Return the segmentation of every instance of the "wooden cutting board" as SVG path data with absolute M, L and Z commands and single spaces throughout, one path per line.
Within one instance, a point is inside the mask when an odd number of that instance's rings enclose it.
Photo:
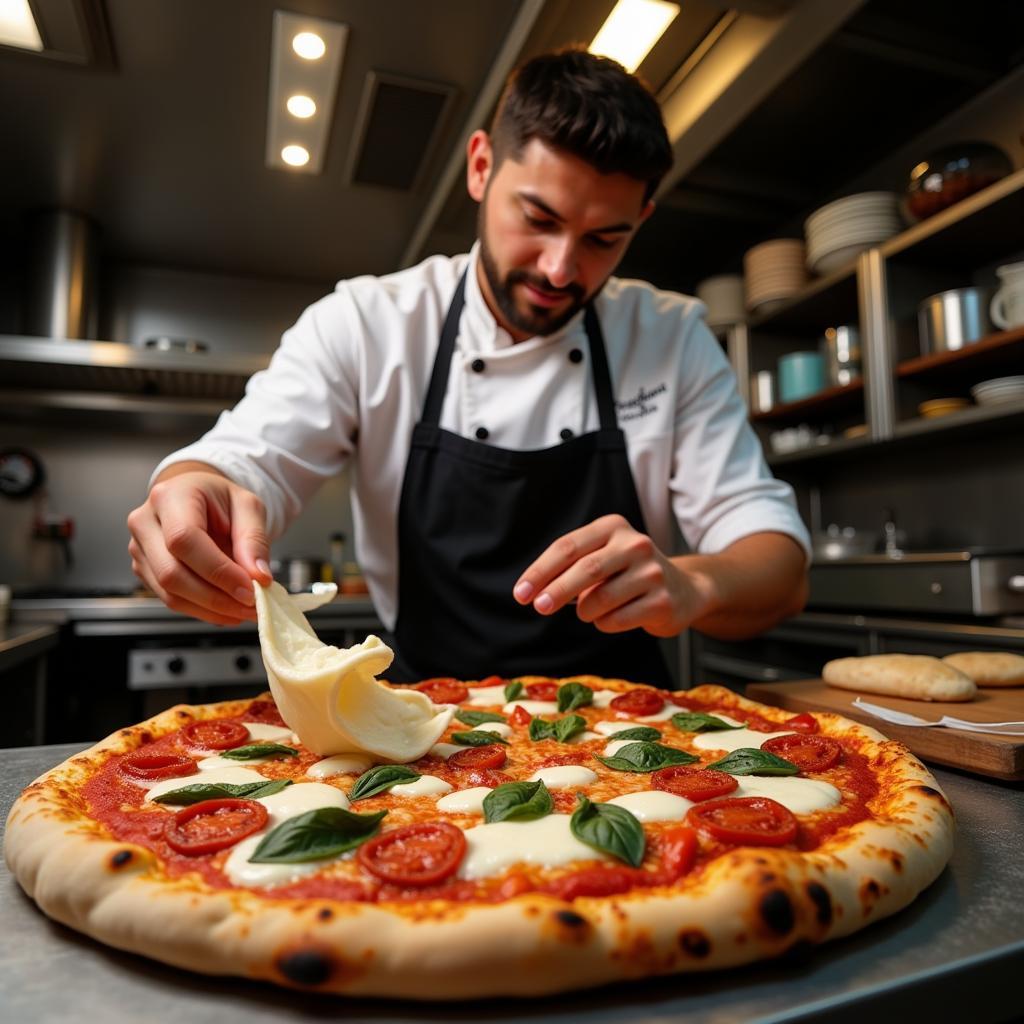
M 794 711 L 831 711 L 869 725 L 891 738 L 899 740 L 923 760 L 1005 780 L 1024 780 L 1024 737 L 970 732 L 942 727 L 931 728 L 898 726 L 888 723 L 854 707 L 851 702 L 858 696 L 877 705 L 936 721 L 947 714 L 972 722 L 1024 721 L 1024 688 L 998 689 L 980 689 L 975 700 L 960 703 L 919 701 L 844 690 L 828 686 L 821 679 L 749 684 L 744 694 L 753 700 Z

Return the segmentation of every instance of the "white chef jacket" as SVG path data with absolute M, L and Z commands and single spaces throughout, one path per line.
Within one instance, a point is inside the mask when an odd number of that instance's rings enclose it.
M 196 460 L 210 464 L 264 500 L 271 539 L 281 534 L 322 482 L 351 464 L 356 555 L 382 623 L 391 630 L 397 618 L 398 506 L 413 426 L 420 418 L 443 322 L 461 273 L 468 268 L 465 301 L 440 421 L 442 429 L 474 439 L 486 432 L 486 444 L 524 451 L 559 445 L 566 436 L 597 430 L 599 423 L 582 311 L 555 333 L 517 343 L 497 323 L 482 295 L 476 273 L 479 244 L 467 255 L 429 258 L 418 266 L 382 277 L 367 276 L 339 282 L 334 292 L 311 305 L 285 334 L 267 370 L 254 374 L 241 401 L 202 438 L 165 459 L 153 474 L 180 460 Z M 744 536 L 763 531 L 787 533 L 809 552 L 809 540 L 790 487 L 770 475 L 723 351 L 701 318 L 705 307 L 695 299 L 656 289 L 643 282 L 611 277 L 595 301 L 604 336 L 617 412 L 648 533 L 662 551 L 672 552 L 672 515 L 691 550 L 714 554 Z

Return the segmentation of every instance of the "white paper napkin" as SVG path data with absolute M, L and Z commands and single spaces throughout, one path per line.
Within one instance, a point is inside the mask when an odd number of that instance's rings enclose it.
M 928 720 L 915 715 L 870 703 L 858 697 L 851 702 L 853 706 L 892 724 L 913 727 L 945 727 L 977 732 L 1024 736 L 1024 722 L 1008 722 L 984 723 L 972 722 L 945 715 L 939 720 Z

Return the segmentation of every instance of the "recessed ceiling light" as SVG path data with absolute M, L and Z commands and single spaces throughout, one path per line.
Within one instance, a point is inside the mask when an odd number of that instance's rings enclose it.
M 317 109 L 315 101 L 309 96 L 301 94 L 294 94 L 289 97 L 286 104 L 288 111 L 294 116 L 301 119 L 306 119 L 314 115 Z
M 612 58 L 620 63 L 630 72 L 634 72 L 679 12 L 679 5 L 665 0 L 619 0 L 589 47 L 591 53 Z
M 326 50 L 326 45 L 322 37 L 313 32 L 305 31 L 297 34 L 292 41 L 292 48 L 297 55 L 307 60 L 317 60 L 323 56 Z
M 306 165 L 310 158 L 309 152 L 305 147 L 295 144 L 291 144 L 284 147 L 281 151 L 281 157 L 288 165 L 299 167 Z
M 0 44 L 32 50 L 38 52 L 44 49 L 43 43 L 29 4 L 28 0 L 0 0 Z

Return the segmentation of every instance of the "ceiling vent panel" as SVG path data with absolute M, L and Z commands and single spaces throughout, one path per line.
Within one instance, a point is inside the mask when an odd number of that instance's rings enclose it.
M 368 73 L 361 102 L 356 134 L 356 143 L 350 166 L 349 181 L 353 184 L 372 185 L 410 191 L 417 186 L 438 138 L 457 90 L 453 85 L 420 80 L 374 71 Z

